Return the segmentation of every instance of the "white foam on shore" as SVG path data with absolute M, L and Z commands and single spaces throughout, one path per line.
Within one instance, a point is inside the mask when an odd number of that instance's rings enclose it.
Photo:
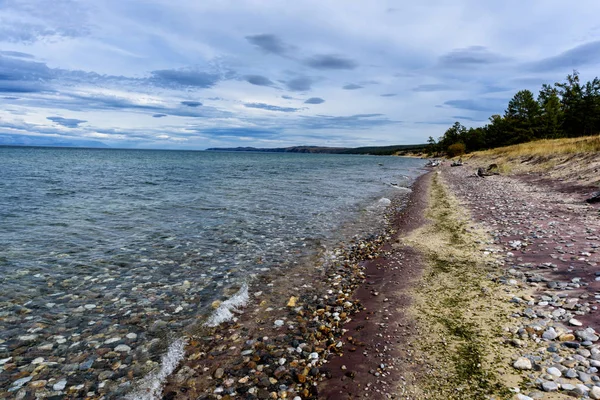
M 233 312 L 239 312 L 241 307 L 245 307 L 249 299 L 248 290 L 248 286 L 245 282 L 238 292 L 229 299 L 220 304 L 220 305 L 208 319 L 205 325 L 211 327 L 215 327 L 234 318 Z
M 160 369 L 150 373 L 138 382 L 136 390 L 125 397 L 128 400 L 159 400 L 162 396 L 162 391 L 164 383 L 169 375 L 173 373 L 185 355 L 185 347 L 186 343 L 185 339 L 176 339 L 169 347 L 166 353 L 162 356 Z

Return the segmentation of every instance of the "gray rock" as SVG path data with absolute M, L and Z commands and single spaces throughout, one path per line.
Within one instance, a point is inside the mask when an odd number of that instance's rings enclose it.
M 549 381 L 547 381 L 542 383 L 541 387 L 545 392 L 549 392 L 558 391 L 558 386 L 555 382 Z
M 61 391 L 65 389 L 67 383 L 66 379 L 61 379 L 61 380 L 54 384 L 52 387 L 54 391 Z
M 553 329 L 555 328 L 549 328 L 549 329 L 545 331 L 542 335 L 543 338 L 547 340 L 553 340 L 557 338 L 558 337 L 558 333 Z

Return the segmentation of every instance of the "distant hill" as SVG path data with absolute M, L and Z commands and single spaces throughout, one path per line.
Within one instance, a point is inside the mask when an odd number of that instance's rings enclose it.
M 283 153 L 311 153 L 334 154 L 353 154 L 376 155 L 390 155 L 424 151 L 426 144 L 418 144 L 416 145 L 404 145 L 382 146 L 377 146 L 350 148 L 310 146 L 297 146 L 281 148 L 264 148 L 246 147 L 224 148 L 210 148 L 206 151 L 244 152 L 260 152 Z

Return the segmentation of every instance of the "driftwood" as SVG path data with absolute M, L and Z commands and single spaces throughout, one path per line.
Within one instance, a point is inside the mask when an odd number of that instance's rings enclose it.
M 476 176 L 481 177 L 483 177 L 495 175 L 499 175 L 498 169 L 499 169 L 498 165 L 496 164 L 490 164 L 486 169 L 482 167 L 479 167 L 476 172 Z
M 586 202 L 591 204 L 592 203 L 596 203 L 600 202 L 600 191 L 594 193 L 591 197 L 585 200 Z

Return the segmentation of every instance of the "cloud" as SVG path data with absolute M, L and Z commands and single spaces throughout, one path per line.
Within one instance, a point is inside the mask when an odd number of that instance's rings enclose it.
M 286 95 L 282 95 L 281 98 L 288 100 L 295 100 L 295 98 L 291 96 Z
M 415 92 L 430 92 L 443 91 L 452 90 L 452 87 L 449 85 L 439 83 L 441 84 L 422 84 L 412 89 Z
M 35 58 L 33 55 L 26 53 L 14 51 L 1 51 L 0 49 L 0 55 L 9 57 L 22 58 L 32 59 Z
M 169 115 L 161 113 L 156 113 L 158 114 L 153 114 L 152 117 L 157 118 L 161 118 L 166 117 Z
M 177 70 L 173 69 L 157 70 L 151 72 L 152 76 L 151 81 L 158 86 L 177 88 L 193 87 L 200 88 L 210 88 L 217 84 L 222 79 L 219 75 L 201 71 L 181 69 Z
M 264 138 L 270 138 L 278 136 L 281 132 L 279 130 L 271 129 L 267 129 L 239 127 L 225 127 L 223 128 L 188 128 L 188 130 L 197 132 L 208 136 L 221 137 L 230 137 L 237 138 L 241 137 Z
M 600 40 L 580 45 L 554 56 L 546 58 L 530 64 L 528 67 L 531 70 L 538 72 L 543 72 L 574 69 L 589 65 L 594 65 L 600 63 Z
M 509 60 L 508 58 L 491 52 L 485 47 L 481 46 L 472 46 L 467 48 L 455 49 L 439 58 L 439 62 L 440 66 L 448 68 L 458 68 L 480 66 L 501 63 Z
M 303 76 L 302 77 L 298 77 L 290 80 L 286 82 L 285 83 L 288 89 L 294 91 L 306 91 L 310 90 L 312 85 L 314 82 L 312 78 Z
M 56 116 L 52 117 L 47 117 L 47 119 L 67 128 L 76 128 L 81 124 L 87 122 L 86 120 L 72 119 L 65 118 Z
M 53 71 L 43 63 L 35 62 L 27 60 L 23 60 L 4 56 L 0 56 L 0 81 L 43 81 L 53 79 Z
M 395 93 L 384 93 L 386 94 L 382 94 L 379 96 L 384 97 L 393 97 L 398 95 Z
M 509 100 L 503 99 L 496 99 L 484 98 L 482 99 L 465 99 L 449 100 L 443 103 L 446 107 L 447 106 L 454 108 L 476 111 L 493 112 L 499 112 L 505 108 Z
M 243 106 L 249 108 L 258 108 L 262 110 L 272 111 L 287 112 L 295 112 L 300 110 L 299 108 L 274 106 L 269 104 L 261 103 L 247 103 Z
M 52 7 L 46 7 L 35 1 L 13 0 L 2 0 L 0 10 L 0 37 L 0 41 L 30 43 L 42 40 L 53 41 L 63 38 L 76 38 L 88 35 L 92 26 L 89 20 L 89 11 L 87 3 L 71 0 L 52 0 Z
M 285 107 L 281 107 L 267 104 L 263 103 L 247 103 L 243 105 L 248 108 L 262 109 L 264 110 L 282 112 L 295 112 L 300 110 L 299 108 Z
M 394 121 L 389 119 L 382 114 L 376 113 L 370 114 L 358 114 L 347 116 L 329 116 L 325 115 L 309 116 L 301 116 L 301 120 L 299 126 L 305 129 L 313 129 L 317 130 L 326 129 L 350 129 L 355 130 L 401 123 L 398 121 Z
M 292 46 L 285 44 L 280 38 L 273 34 L 259 34 L 257 35 L 250 35 L 245 37 L 247 41 L 254 45 L 264 52 L 267 53 L 279 55 L 284 55 L 287 51 L 292 49 Z
M 276 86 L 274 85 L 276 84 L 266 77 L 259 75 L 248 75 L 243 78 L 249 83 L 259 86 Z
M 0 93 L 31 93 L 40 92 L 46 89 L 46 86 L 40 83 L 34 82 L 12 81 L 2 81 L 0 78 Z
M 194 107 L 192 108 L 198 107 L 204 105 L 200 102 L 196 101 L 181 101 L 180 103 L 185 106 L 190 107 Z
M 354 69 L 358 66 L 355 61 L 337 55 L 331 54 L 323 54 L 321 55 L 316 55 L 304 61 L 304 63 L 308 66 L 315 69 L 325 70 L 329 69 L 340 70 L 350 70 Z
M 42 136 L 15 134 L 4 134 L 0 133 L 0 145 L 17 146 L 44 146 L 67 147 L 96 147 L 103 148 L 110 147 L 101 142 L 93 140 L 89 140 L 78 138 L 70 138 Z
M 348 84 L 344 86 L 343 87 L 344 90 L 355 90 L 363 88 L 363 86 L 357 84 L 351 83 L 353 84 Z
M 452 116 L 451 118 L 458 120 L 463 120 L 475 122 L 480 122 L 485 120 L 486 119 L 470 117 L 466 116 Z
M 325 102 L 325 100 L 321 98 L 317 97 L 313 97 L 308 99 L 303 103 L 308 104 L 321 104 Z

